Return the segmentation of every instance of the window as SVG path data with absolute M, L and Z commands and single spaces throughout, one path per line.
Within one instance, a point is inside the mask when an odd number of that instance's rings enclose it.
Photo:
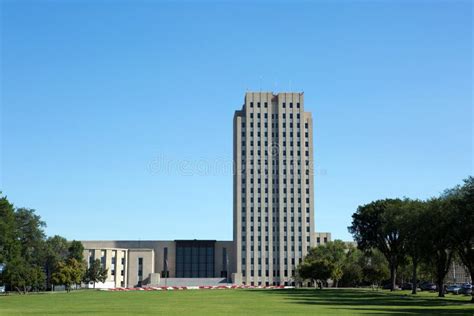
M 100 259 L 102 267 L 105 268 L 106 264 L 106 252 L 102 250 L 101 253 L 101 261 Z
M 214 241 L 184 240 L 182 241 L 176 241 L 176 277 L 199 278 L 214 277 Z M 244 232 L 246 227 L 241 227 Z
M 140 283 L 143 279 L 143 259 L 144 258 L 140 257 L 138 259 L 138 265 L 137 270 L 138 280 Z
M 169 277 L 168 257 L 168 247 L 164 247 L 163 252 L 163 261 L 162 266 L 163 264 L 163 269 L 161 273 L 161 276 L 164 277 Z

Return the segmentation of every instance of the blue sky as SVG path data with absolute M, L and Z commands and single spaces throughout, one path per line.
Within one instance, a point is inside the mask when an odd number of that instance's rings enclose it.
M 34 208 L 48 224 L 47 234 L 59 234 L 71 239 L 232 239 L 232 176 L 230 172 L 169 169 L 159 170 L 157 163 L 161 161 L 205 167 L 232 160 L 232 120 L 234 111 L 241 107 L 246 90 L 305 91 L 305 109 L 313 113 L 315 132 L 315 215 L 317 231 L 331 231 L 335 238 L 350 239 L 347 228 L 358 205 L 386 197 L 430 198 L 473 173 L 472 48 L 472 3 L 468 1 L 347 1 L 303 3 L 267 2 L 193 2 L 123 1 L 117 2 L 1 1 L 1 159 L 0 188 L 15 205 Z

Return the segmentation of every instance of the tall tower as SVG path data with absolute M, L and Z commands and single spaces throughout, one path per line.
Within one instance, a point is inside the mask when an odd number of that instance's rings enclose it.
M 234 190 L 233 194 L 234 206 L 234 232 L 235 254 L 237 266 L 236 279 L 247 285 L 293 285 L 297 267 L 314 243 L 314 206 L 312 117 L 310 113 L 304 111 L 304 93 L 294 93 L 248 92 L 245 96 L 245 102 L 241 110 L 234 113 Z

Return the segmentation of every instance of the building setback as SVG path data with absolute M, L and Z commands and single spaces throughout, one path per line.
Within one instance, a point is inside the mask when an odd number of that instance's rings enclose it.
M 294 284 L 296 267 L 314 244 L 313 156 L 312 121 L 311 113 L 304 112 L 304 93 L 284 93 L 274 94 L 270 92 L 250 92 L 245 95 L 244 105 L 241 110 L 235 112 L 234 119 L 234 210 L 234 238 L 237 264 L 236 279 L 247 285 L 267 285 Z

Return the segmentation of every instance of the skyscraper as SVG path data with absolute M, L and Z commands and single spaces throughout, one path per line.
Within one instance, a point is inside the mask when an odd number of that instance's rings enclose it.
M 314 243 L 314 227 L 312 119 L 311 113 L 304 112 L 304 93 L 292 93 L 250 92 L 245 94 L 245 101 L 241 110 L 234 113 L 234 206 L 234 237 L 236 265 L 236 280 L 248 285 L 293 285 L 297 267 Z

